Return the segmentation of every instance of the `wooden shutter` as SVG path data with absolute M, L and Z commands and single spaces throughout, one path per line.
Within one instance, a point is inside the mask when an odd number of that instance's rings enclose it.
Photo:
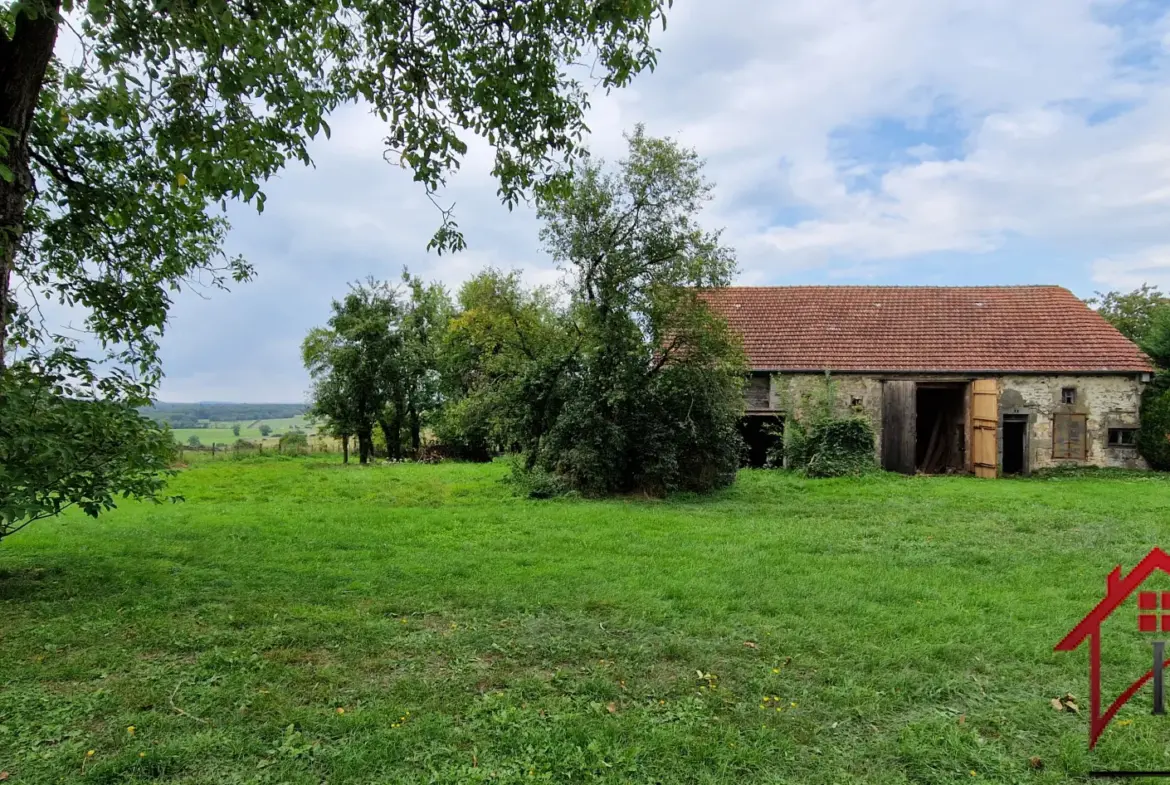
M 972 382 L 972 458 L 976 477 L 993 478 L 997 477 L 998 441 L 998 385 L 996 379 L 981 379 Z
M 1060 460 L 1072 460 L 1085 461 L 1087 454 L 1086 415 L 1060 413 L 1053 415 L 1053 459 Z
M 770 410 L 770 375 L 755 375 L 750 377 L 745 388 L 745 404 L 748 411 Z
M 916 384 L 912 381 L 894 381 L 888 380 L 883 382 L 882 393 L 882 420 L 881 443 L 882 465 L 886 470 L 910 474 L 915 473 L 916 425 Z

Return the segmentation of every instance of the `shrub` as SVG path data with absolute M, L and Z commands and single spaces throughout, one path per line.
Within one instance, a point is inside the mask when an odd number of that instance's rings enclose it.
M 200 438 L 196 435 L 192 435 L 187 439 L 187 443 L 189 447 L 197 449 L 201 447 L 202 445 Z
M 875 436 L 871 423 L 866 417 L 851 415 L 817 423 L 809 429 L 803 444 L 803 471 L 809 477 L 832 477 L 861 474 L 874 466 Z
M 1140 453 L 1152 468 L 1161 471 L 1170 471 L 1170 373 L 1163 372 L 1144 390 L 1141 406 L 1141 421 L 1137 439 L 1137 445 Z
M 307 452 L 309 446 L 307 437 L 303 432 L 297 431 L 291 431 L 281 436 L 279 442 L 281 453 L 296 453 Z
M 512 472 L 506 476 L 504 481 L 509 484 L 517 495 L 535 499 L 545 499 L 568 495 L 574 492 L 567 479 L 557 474 L 545 470 L 539 467 L 528 468 L 520 457 L 513 460 Z
M 455 460 L 477 462 L 489 462 L 492 458 L 492 452 L 489 441 L 489 424 L 491 420 L 491 414 L 480 397 L 473 396 L 450 402 L 438 414 L 433 426 L 433 433 L 439 444 L 443 455 Z
M 834 477 L 860 474 L 873 468 L 876 440 L 875 432 L 869 419 L 854 412 L 843 414 L 837 413 L 835 384 L 826 374 L 825 385 L 821 399 L 812 403 L 804 421 L 792 416 L 786 418 L 781 445 L 770 458 L 769 465 L 778 465 L 784 460 L 789 467 L 812 477 Z

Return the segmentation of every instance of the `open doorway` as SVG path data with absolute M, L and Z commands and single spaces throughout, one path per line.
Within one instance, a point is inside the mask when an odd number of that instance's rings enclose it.
M 929 384 L 918 383 L 916 391 L 916 438 L 915 461 L 917 471 L 929 474 L 954 473 L 965 471 L 966 466 L 966 387 L 963 383 L 951 384 L 947 383 Z
M 1027 415 L 1005 415 L 1003 416 L 1002 431 L 1002 473 L 1007 474 L 1028 474 L 1027 449 Z
M 766 466 L 770 452 L 780 444 L 783 422 L 781 418 L 775 415 L 750 415 L 742 418 L 740 428 L 745 447 L 742 465 L 749 468 L 762 468 Z

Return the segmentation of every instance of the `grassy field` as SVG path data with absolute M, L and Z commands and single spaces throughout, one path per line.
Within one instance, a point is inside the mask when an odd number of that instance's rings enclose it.
M 1133 699 L 1091 754 L 1087 749 L 1087 653 L 1057 654 L 1051 648 L 1103 595 L 1106 571 L 1119 562 L 1127 569 L 1154 544 L 1170 545 L 1170 485 L 1163 476 L 992 481 L 884 477 L 811 482 L 778 472 L 744 472 L 737 486 L 710 499 L 526 501 L 509 496 L 502 465 L 355 466 L 301 459 L 228 462 L 189 469 L 172 483 L 185 504 L 129 505 L 95 522 L 74 514 L 38 524 L 0 546 L 0 766 L 11 783 L 461 783 L 474 782 L 803 783 L 1064 782 L 1095 768 L 1170 768 L 1170 721 L 1149 716 L 1149 694 Z M 1149 650 L 1129 613 L 1111 629 L 1105 669 L 1120 684 L 1149 668 Z M 1080 695 L 1083 712 L 1054 711 L 1052 697 Z
M 261 440 L 260 424 L 270 425 L 273 434 L 282 434 L 292 429 L 297 428 L 311 434 L 315 432 L 315 426 L 310 424 L 304 416 L 288 418 L 251 421 L 238 423 L 224 422 L 209 423 L 209 428 L 184 428 L 171 430 L 177 443 L 186 444 L 191 435 L 198 436 L 202 444 L 209 446 L 213 443 L 222 444 L 233 444 L 238 438 L 255 441 Z M 235 435 L 231 427 L 237 424 L 241 427 L 239 436 Z M 274 437 L 270 436 L 270 440 L 275 441 Z

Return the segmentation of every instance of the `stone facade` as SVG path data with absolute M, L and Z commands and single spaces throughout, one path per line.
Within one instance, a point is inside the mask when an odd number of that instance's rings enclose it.
M 1138 427 L 1142 383 L 1140 375 L 999 375 L 1000 450 L 1002 455 L 1004 417 L 1026 421 L 1027 470 L 1031 471 L 1066 464 L 1108 467 L 1146 468 L 1144 461 L 1133 446 L 1110 446 L 1109 429 Z M 768 397 L 772 410 L 801 418 L 832 389 L 835 411 L 845 412 L 851 409 L 865 414 L 873 424 L 878 441 L 876 454 L 881 457 L 882 378 L 860 374 L 834 374 L 828 387 L 825 374 L 781 373 L 772 375 Z M 1053 458 L 1053 416 L 1061 414 L 1085 415 L 1085 460 Z M 924 381 L 964 381 L 972 378 L 939 374 L 900 377 Z M 1067 390 L 1074 390 L 1075 404 L 1063 403 L 1063 396 Z
M 1148 468 L 1134 447 L 1108 446 L 1109 428 L 1136 428 L 1139 423 L 1139 408 L 1143 385 L 1138 376 L 1060 376 L 1014 375 L 999 377 L 1000 413 L 1026 415 L 1028 419 L 1028 449 L 1029 467 L 1034 470 L 1066 464 L 1132 468 Z M 1085 461 L 1053 458 L 1053 421 L 1056 414 L 1084 414 L 1087 428 Z M 1062 390 L 1075 390 L 1075 404 L 1062 403 Z

